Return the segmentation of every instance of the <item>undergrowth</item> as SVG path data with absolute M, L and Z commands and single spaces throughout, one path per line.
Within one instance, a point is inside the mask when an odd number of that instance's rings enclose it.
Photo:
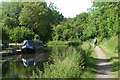
M 82 45 L 81 45 L 84 50 L 84 51 L 88 51 L 88 54 L 85 56 L 89 55 L 90 56 L 85 58 L 86 60 L 86 65 L 85 63 L 86 67 L 87 68 L 85 68 L 81 77 L 84 78 L 91 78 L 92 80 L 96 78 L 97 68 L 97 64 L 96 66 L 97 60 L 97 56 L 95 52 L 93 45 L 92 47 L 92 42 L 95 42 L 92 40 L 93 39 L 89 40 L 85 42 L 84 41 Z
M 69 48 L 65 49 L 60 53 L 59 54 L 59 49 L 53 53 L 52 52 L 50 59 L 49 57 L 49 61 L 51 61 L 51 63 L 47 62 L 43 64 L 44 71 L 42 71 L 38 69 L 35 70 L 37 71 L 33 71 L 33 78 L 82 78 L 83 73 L 87 67 L 85 66 L 89 63 L 90 64 L 88 61 L 89 58 L 87 57 L 90 57 L 92 50 L 91 52 L 91 48 L 90 46 L 85 50 L 82 49 L 81 46 L 77 47 L 70 46 Z

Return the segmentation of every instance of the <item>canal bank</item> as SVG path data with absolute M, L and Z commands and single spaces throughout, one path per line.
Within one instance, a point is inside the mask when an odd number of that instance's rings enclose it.
M 11 56 L 7 62 L 3 63 L 3 71 L 7 69 L 7 71 L 1 73 L 3 74 L 2 77 L 5 78 L 15 78 L 17 74 L 18 79 L 19 78 L 70 78 L 68 77 L 76 78 L 80 78 L 83 73 L 85 70 L 85 69 L 89 67 L 88 65 L 84 59 L 88 58 L 87 54 L 91 53 L 90 52 L 90 48 L 89 46 L 87 51 L 83 50 L 80 46 L 74 46 L 58 45 L 56 46 L 48 46 L 45 51 L 41 53 L 39 52 L 32 54 L 16 55 Z M 20 59 L 24 57 L 28 57 L 26 58 L 32 59 L 37 61 L 37 64 L 34 66 L 25 67 L 23 64 L 22 60 Z M 9 58 L 4 58 L 4 60 L 6 60 Z M 91 62 L 90 64 L 92 64 Z M 88 67 L 86 67 L 87 65 Z M 79 74 L 78 72 L 79 70 Z M 48 74 L 50 75 L 47 75 Z

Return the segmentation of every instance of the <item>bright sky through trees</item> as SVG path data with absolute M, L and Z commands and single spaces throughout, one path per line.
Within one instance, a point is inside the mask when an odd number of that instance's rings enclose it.
M 87 12 L 87 8 L 91 8 L 92 4 L 92 0 L 44 0 L 48 2 L 48 6 L 50 2 L 52 2 L 57 6 L 58 10 L 59 12 L 60 10 L 60 14 L 61 13 L 65 16 L 63 17 L 67 17 L 68 19 L 68 17 L 72 18 L 76 16 L 76 14 L 79 14 L 83 12 Z M 12 1 L 10 0 L 0 0 L 0 2 L 5 1 L 3 2 L 8 1 Z M 16 0 L 18 1 L 20 0 Z
M 48 2 L 48 6 L 50 2 L 53 2 L 57 7 L 59 12 L 60 11 L 65 17 L 69 18 L 68 17 L 72 18 L 76 16 L 76 14 L 79 14 L 83 12 L 87 12 L 87 8 L 91 8 L 92 4 L 92 0 L 44 0 Z

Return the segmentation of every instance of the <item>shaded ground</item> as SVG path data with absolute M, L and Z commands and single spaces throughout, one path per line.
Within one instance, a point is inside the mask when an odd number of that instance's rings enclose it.
M 107 57 L 106 56 L 101 49 L 97 46 L 96 46 L 95 50 L 98 57 L 97 63 L 97 67 L 98 71 L 96 75 L 96 77 L 97 79 L 102 78 L 114 78 L 115 77 L 111 71 L 111 63 L 107 61 Z
M 1 61 L 2 59 L 2 55 L 0 55 L 0 80 L 2 79 L 2 65 Z M 0 52 L 2 51 L 2 46 L 0 45 Z M 1 40 L 0 39 L 0 43 L 1 44 Z

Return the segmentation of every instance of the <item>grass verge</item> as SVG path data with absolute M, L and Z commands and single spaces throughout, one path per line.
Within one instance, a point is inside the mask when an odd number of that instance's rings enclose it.
M 87 58 L 86 59 L 86 68 L 83 73 L 81 77 L 84 78 L 92 78 L 92 80 L 96 78 L 97 68 L 97 64 L 96 66 L 97 60 L 97 56 L 95 52 L 94 47 L 93 48 L 91 44 L 92 40 L 87 40 L 89 41 L 83 42 L 82 47 L 85 51 L 92 50 L 88 52 L 92 52 L 90 53 L 91 55 Z M 91 49 L 89 49 L 90 47 L 88 46 L 91 46 Z
M 70 45 L 77 46 L 82 44 L 82 42 L 80 41 L 51 41 L 46 44 L 48 45 Z

